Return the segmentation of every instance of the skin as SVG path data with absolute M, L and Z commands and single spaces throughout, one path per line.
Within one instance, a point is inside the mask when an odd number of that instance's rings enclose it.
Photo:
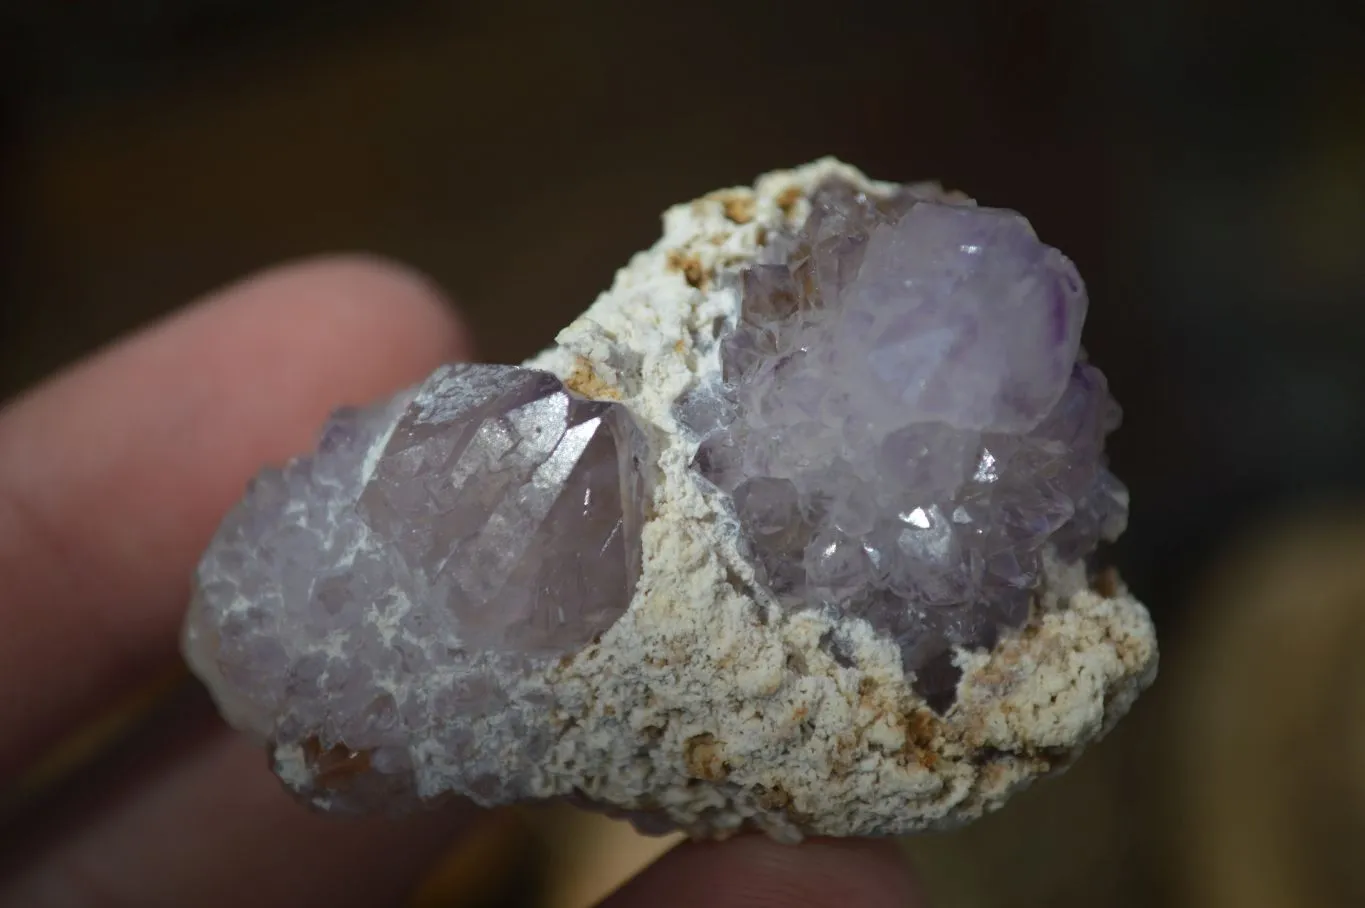
M 260 466 L 306 450 L 328 412 L 340 404 L 370 401 L 418 380 L 441 362 L 471 356 L 471 342 L 451 306 L 424 278 L 387 262 L 351 257 L 309 261 L 273 270 L 233 285 L 45 381 L 0 411 L 0 794 L 55 743 L 177 660 L 177 639 L 192 568 L 220 518 Z M 467 806 L 394 821 L 340 819 L 313 814 L 291 800 L 271 775 L 261 753 L 195 702 L 156 748 L 147 747 L 93 791 L 42 819 L 21 847 L 0 849 L 0 907 L 47 908 L 97 906 L 348 906 L 398 904 L 431 862 L 461 835 L 475 834 L 486 816 Z M 873 908 L 924 905 L 900 855 L 884 842 L 818 841 L 795 847 L 742 836 L 724 844 L 680 845 L 611 897 L 608 906 L 767 906 Z

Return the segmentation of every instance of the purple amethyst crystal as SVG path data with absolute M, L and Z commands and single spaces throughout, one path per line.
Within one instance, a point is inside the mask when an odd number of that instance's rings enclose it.
M 990 645 L 1001 628 L 1023 624 L 1048 546 L 1065 559 L 1078 559 L 1123 531 L 1128 493 L 1104 465 L 1103 440 L 1120 419 L 1102 372 L 1087 363 L 1079 341 L 1088 303 L 1081 278 L 1068 258 L 1038 240 L 1026 219 L 1014 212 L 949 202 L 918 186 L 879 201 L 836 182 L 817 191 L 803 229 L 774 243 L 764 261 L 736 275 L 742 306 L 737 323 L 722 341 L 723 384 L 695 389 L 678 412 L 701 438 L 694 467 L 731 497 L 761 579 L 776 599 L 795 607 L 827 608 L 864 618 L 899 641 L 908 671 L 919 671 L 954 645 Z
M 339 411 L 325 427 L 316 454 L 261 474 L 223 524 L 200 564 L 186 635 L 186 653 L 233 723 L 301 756 L 313 772 L 308 794 L 324 806 L 396 804 L 410 783 L 414 742 L 433 742 L 460 758 L 467 788 L 496 798 L 499 786 L 515 786 L 519 769 L 472 731 L 468 723 L 495 720 L 510 728 L 536 725 L 525 712 L 542 708 L 531 696 L 512 697 L 505 685 L 588 643 L 627 610 L 640 572 L 644 441 L 632 417 L 622 404 L 577 399 L 550 373 L 510 366 L 460 364 L 441 368 L 416 389 L 371 409 Z M 528 763 L 538 757 L 534 734 L 520 736 Z

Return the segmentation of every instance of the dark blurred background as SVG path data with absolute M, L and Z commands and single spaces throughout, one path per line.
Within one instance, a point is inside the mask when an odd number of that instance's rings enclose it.
M 1267 635 L 1244 648 L 1249 679 L 1216 701 L 1238 703 L 1255 715 L 1248 740 L 1277 733 L 1276 709 L 1302 714 L 1302 702 L 1277 699 L 1276 621 L 1293 622 L 1298 599 L 1319 596 L 1314 578 L 1353 558 L 1365 439 L 1365 5 L 1312 0 L 1254 5 L 1217 0 L 1131 4 L 966 0 L 956 2 L 614 3 L 249 0 L 99 3 L 8 0 L 0 9 L 0 225 L 0 397 L 228 280 L 288 258 L 335 250 L 372 250 L 421 267 L 461 300 L 488 359 L 516 361 L 543 346 L 608 283 L 631 253 L 652 243 L 666 205 L 830 153 L 888 180 L 936 178 L 987 203 L 1023 210 L 1043 238 L 1075 258 L 1092 292 L 1087 344 L 1127 411 L 1112 445 L 1114 468 L 1133 490 L 1133 523 L 1114 557 L 1159 621 L 1168 672 L 1128 724 L 1073 771 L 968 832 L 910 843 L 945 905 L 1258 904 L 1226 896 L 1189 815 L 1209 766 L 1246 755 L 1200 735 L 1213 720 L 1188 713 L 1196 691 L 1232 684 L 1233 670 L 1209 672 L 1243 615 L 1260 614 Z M 1331 846 L 1302 856 L 1303 836 L 1279 819 L 1296 874 L 1337 881 L 1304 904 L 1365 904 L 1361 872 L 1317 866 L 1365 843 L 1365 784 L 1358 813 L 1332 826 Z M 1220 580 L 1294 550 L 1335 551 L 1347 552 L 1328 566 L 1298 561 L 1249 591 Z M 1332 749 L 1344 716 L 1325 706 L 1321 725 L 1299 730 L 1304 750 Z M 1300 766 L 1247 781 L 1248 811 Z M 1365 606 L 1352 581 L 1330 613 L 1345 621 Z M 1323 632 L 1332 654 L 1361 638 Z M 1313 807 L 1294 793 L 1283 795 L 1314 825 Z M 1365 761 L 1340 770 L 1365 783 Z

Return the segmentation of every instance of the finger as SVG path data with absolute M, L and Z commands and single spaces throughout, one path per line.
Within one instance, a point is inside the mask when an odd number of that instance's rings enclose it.
M 108 697 L 172 659 L 194 562 L 221 517 L 259 466 L 306 449 L 330 408 L 367 401 L 419 379 L 439 362 L 468 353 L 468 341 L 448 308 L 424 280 L 393 266 L 362 259 L 330 259 L 281 268 L 228 289 L 44 384 L 0 411 L 0 758 L 0 780 L 28 762 L 61 731 L 109 701 Z
M 679 908 L 702 905 L 711 908 L 914 908 L 928 904 L 911 876 L 906 859 L 894 843 L 859 840 L 812 840 L 797 846 L 780 844 L 758 836 L 743 836 L 723 843 L 685 844 L 674 849 L 607 900 L 601 908 Z
M 292 802 L 266 770 L 261 750 L 221 730 L 160 770 L 148 784 L 126 792 L 28 859 L 16 876 L 0 881 L 0 906 L 167 906 L 285 908 L 319 904 L 332 908 L 398 904 L 450 840 L 456 829 L 473 821 L 475 811 L 467 806 L 397 820 L 341 818 L 315 814 Z

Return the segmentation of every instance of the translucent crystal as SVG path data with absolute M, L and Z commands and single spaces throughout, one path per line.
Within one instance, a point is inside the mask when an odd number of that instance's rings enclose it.
M 837 181 L 819 189 L 803 229 L 773 242 L 763 260 L 735 276 L 743 305 L 735 328 L 721 340 L 723 383 L 691 389 L 677 413 L 701 438 L 694 467 L 731 497 L 754 559 L 774 596 L 789 603 L 860 616 L 898 639 L 909 671 L 946 679 L 942 656 L 950 645 L 989 645 L 1002 628 L 1025 622 L 1046 546 L 1068 560 L 1080 558 L 1125 528 L 1127 491 L 1104 467 L 1103 443 L 1120 419 L 1103 375 L 1086 361 L 1079 342 L 1088 300 L 1076 268 L 1061 253 L 1039 241 L 1026 219 L 1013 212 L 948 201 L 927 187 L 909 187 L 877 200 Z
M 325 428 L 315 454 L 261 474 L 223 524 L 200 564 L 186 636 L 187 654 L 232 721 L 280 747 L 300 747 L 321 782 L 342 772 L 346 797 L 359 803 L 393 801 L 411 767 L 412 742 L 438 741 L 453 754 L 467 754 L 471 789 L 481 777 L 508 784 L 516 768 L 499 765 L 453 717 L 489 717 L 500 711 L 537 708 L 529 701 L 510 705 L 503 685 L 520 670 L 577 650 L 609 627 L 628 608 L 640 570 L 644 441 L 629 412 L 621 404 L 578 399 L 549 373 L 516 367 L 462 364 L 441 368 L 419 387 L 373 409 L 338 411 Z

